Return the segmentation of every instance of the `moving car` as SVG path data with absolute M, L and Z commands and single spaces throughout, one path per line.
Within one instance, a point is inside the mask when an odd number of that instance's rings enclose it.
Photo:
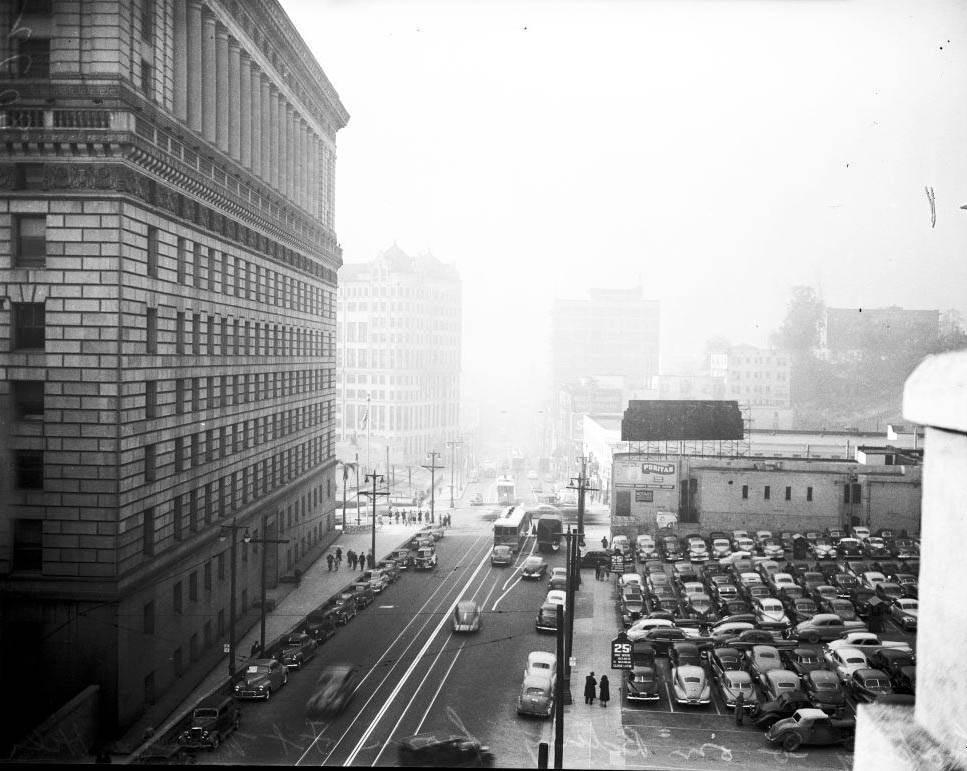
M 671 673 L 672 692 L 676 702 L 680 704 L 695 705 L 709 704 L 711 700 L 711 690 L 705 670 L 700 666 L 690 664 L 672 668 Z
M 241 681 L 234 685 L 233 692 L 234 698 L 245 699 L 260 699 L 268 701 L 271 697 L 273 691 L 282 688 L 287 682 L 287 668 L 276 659 L 272 658 L 260 658 L 251 662 L 246 668 Z
M 289 668 L 299 669 L 316 655 L 317 643 L 315 639 L 305 632 L 290 634 L 285 641 L 281 654 L 282 663 Z
M 526 675 L 523 680 L 518 701 L 517 711 L 518 715 L 532 715 L 546 718 L 551 716 L 553 712 L 553 680 L 545 675 Z
M 781 746 L 786 752 L 792 752 L 804 745 L 834 745 L 851 743 L 855 733 L 855 721 L 835 721 L 821 710 L 813 708 L 803 708 L 798 710 L 790 717 L 778 721 L 769 728 L 765 735 L 768 740 Z
M 449 736 L 431 733 L 422 733 L 399 740 L 399 759 L 402 766 L 437 767 L 449 767 L 485 766 L 493 764 L 493 755 L 489 748 L 478 741 L 467 736 Z
M 315 690 L 308 700 L 306 706 L 306 713 L 308 718 L 324 718 L 341 713 L 348 703 L 358 685 L 359 666 L 349 663 L 328 664 L 321 673 L 316 682 Z
M 484 501 L 481 492 L 476 492 L 471 495 L 470 500 L 470 505 L 474 506 L 478 506 L 483 505 Z
M 481 607 L 476 601 L 470 600 L 460 600 L 454 609 L 452 624 L 453 632 L 475 632 L 479 630 L 480 626 Z
M 522 579 L 528 579 L 541 580 L 545 576 L 547 569 L 547 564 L 545 560 L 538 556 L 530 556 L 525 559 L 521 569 L 521 575 Z
M 211 695 L 199 702 L 193 710 L 189 722 L 189 727 L 178 735 L 177 740 L 178 744 L 189 749 L 217 749 L 224 738 L 239 727 L 240 719 L 240 711 L 237 703 L 233 697 L 222 695 Z

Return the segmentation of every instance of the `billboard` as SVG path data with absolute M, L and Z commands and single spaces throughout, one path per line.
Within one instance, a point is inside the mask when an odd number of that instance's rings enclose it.
M 615 459 L 613 466 L 613 481 L 615 486 L 626 486 L 648 490 L 676 490 L 678 472 L 677 463 L 673 461 L 627 461 Z

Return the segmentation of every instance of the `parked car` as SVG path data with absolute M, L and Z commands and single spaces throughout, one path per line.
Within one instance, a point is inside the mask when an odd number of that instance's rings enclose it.
M 894 600 L 889 607 L 889 614 L 894 621 L 905 630 L 913 630 L 917 629 L 918 614 L 918 599 L 904 598 L 901 597 Z
M 603 550 L 588 550 L 583 553 L 581 557 L 580 564 L 581 569 L 592 568 L 600 565 L 605 566 L 610 568 L 611 562 L 611 553 Z
M 836 545 L 836 552 L 839 557 L 858 556 L 862 555 L 862 544 L 857 539 L 848 537 L 839 539 Z
M 790 630 L 789 635 L 810 644 L 835 640 L 842 636 L 849 628 L 840 616 L 832 613 L 820 613 L 815 615 L 809 620 L 798 623 Z
M 481 506 L 484 502 L 482 494 L 479 492 L 474 492 L 470 498 L 470 505 L 475 506 Z
M 400 570 L 405 570 L 412 566 L 412 555 L 409 549 L 397 549 L 392 552 L 390 556 L 396 563 Z
M 708 704 L 711 700 L 711 688 L 705 670 L 700 666 L 690 664 L 672 668 L 671 675 L 672 693 L 677 704 L 697 705 Z
M 771 597 L 761 597 L 753 600 L 752 607 L 758 624 L 763 625 L 777 625 L 788 626 L 790 622 L 786 614 L 782 604 L 779 600 Z
M 891 603 L 895 600 L 902 598 L 904 595 L 901 587 L 897 584 L 884 581 L 875 587 L 874 592 L 876 596 L 887 603 Z
M 651 535 L 645 534 L 637 535 L 636 542 L 636 549 L 638 560 L 642 563 L 651 558 L 656 557 L 658 553 L 654 539 Z
M 521 575 L 522 579 L 529 579 L 540 580 L 544 578 L 548 567 L 546 561 L 542 558 L 538 556 L 530 556 L 525 559 L 521 569 Z
M 306 715 L 311 719 L 324 718 L 340 714 L 351 699 L 358 685 L 359 666 L 351 663 L 335 663 L 326 666 L 317 679 L 314 691 L 308 700 L 306 706 Z
M 554 691 L 552 679 L 544 675 L 526 675 L 523 680 L 517 706 L 517 714 L 522 715 L 531 715 L 546 718 L 552 716 L 554 701 Z
M 866 624 L 859 618 L 853 605 L 848 599 L 842 599 L 838 597 L 823 601 L 822 610 L 825 613 L 829 613 L 837 615 L 842 620 L 847 631 L 858 629 L 866 630 Z
M 628 587 L 623 590 L 618 606 L 622 618 L 622 622 L 625 627 L 630 626 L 633 622 L 641 617 L 644 612 L 644 597 L 637 587 Z
M 805 679 L 809 673 L 816 670 L 825 669 L 825 663 L 819 650 L 810 646 L 800 646 L 793 649 L 780 652 L 784 664 L 787 669 L 797 674 L 801 679 Z
M 767 729 L 779 720 L 787 718 L 794 714 L 799 708 L 808 708 L 812 706 L 806 694 L 799 690 L 795 690 L 782 693 L 776 699 L 768 701 L 760 705 L 754 716 L 755 726 L 761 729 Z
M 716 560 L 729 556 L 732 552 L 732 545 L 728 538 L 724 536 L 711 539 L 711 543 L 710 558 Z
M 217 749 L 226 736 L 239 727 L 240 721 L 240 710 L 235 699 L 230 696 L 213 694 L 207 697 L 195 706 L 189 719 L 188 727 L 178 735 L 177 742 L 180 746 L 190 749 Z
M 357 615 L 358 610 L 355 593 L 344 589 L 333 601 L 333 605 L 336 623 L 340 625 L 344 625 Z
M 844 683 L 850 679 L 855 671 L 869 667 L 867 655 L 860 649 L 853 647 L 843 647 L 835 649 L 827 649 L 824 654 L 825 659 L 831 671 L 835 672 L 840 681 Z
M 375 600 L 375 593 L 370 582 L 366 581 L 361 581 L 353 584 L 351 588 L 357 603 L 357 607 L 361 609 L 366 607 Z
M 388 559 L 377 562 L 377 568 L 383 571 L 390 583 L 395 583 L 398 579 L 400 575 L 400 568 L 396 560 L 392 559 Z
M 481 618 L 481 607 L 475 600 L 460 600 L 454 609 L 452 624 L 452 628 L 455 633 L 464 632 L 474 632 L 479 631 Z
M 877 669 L 887 673 L 892 679 L 898 674 L 903 667 L 914 666 L 915 659 L 912 652 L 889 648 L 882 648 L 882 649 L 874 651 L 868 656 L 870 668 Z
M 640 639 L 650 643 L 654 648 L 657 654 L 667 654 L 669 649 L 673 643 L 689 640 L 688 636 L 684 629 L 677 627 L 661 627 L 648 630 Z
M 800 691 L 800 681 L 798 676 L 794 672 L 784 669 L 774 669 L 765 673 L 762 682 L 765 693 L 768 698 L 775 700 L 782 692 Z
M 553 681 L 555 679 L 557 671 L 557 660 L 556 655 L 545 651 L 532 651 L 527 655 L 523 676 L 536 675 L 547 677 Z
M 769 671 L 776 670 L 780 670 L 782 667 L 778 651 L 775 647 L 765 644 L 758 644 L 752 646 L 747 653 L 748 663 L 750 674 L 764 684 L 764 677 Z
M 722 676 L 725 672 L 737 670 L 744 670 L 745 665 L 743 656 L 737 649 L 723 646 L 713 648 L 709 653 L 709 664 L 712 675 L 717 678 Z
M 548 580 L 548 589 L 566 590 L 568 581 L 567 578 L 567 570 L 563 567 L 554 567 Z
M 831 539 L 820 535 L 809 547 L 808 553 L 818 560 L 829 560 L 834 559 L 837 555 L 836 546 Z
M 271 697 L 273 691 L 277 691 L 287 683 L 287 669 L 279 660 L 272 658 L 260 658 L 252 661 L 246 668 L 241 680 L 234 685 L 233 694 L 237 699 L 260 699 L 268 701 Z
M 306 632 L 289 634 L 282 648 L 281 657 L 282 663 L 289 668 L 301 669 L 303 665 L 315 657 L 317 646 L 316 640 Z
M 361 577 L 362 582 L 368 583 L 374 594 L 380 594 L 391 582 L 385 571 L 380 568 L 373 569 L 364 571 Z
M 654 667 L 639 665 L 633 665 L 631 669 L 625 671 L 625 691 L 628 701 L 656 701 L 660 699 L 657 679 Z
M 818 608 L 814 600 L 810 598 L 803 598 L 789 601 L 785 606 L 786 611 L 791 623 L 796 624 L 804 622 L 814 617 L 818 612 Z
M 821 709 L 830 714 L 839 714 L 846 710 L 846 695 L 844 687 L 836 673 L 825 669 L 811 670 L 802 680 L 802 688 L 814 707 Z
M 745 712 L 754 712 L 758 706 L 758 698 L 749 673 L 743 669 L 724 670 L 716 676 L 716 681 L 721 696 L 726 708 L 735 709 L 737 700 L 741 694 Z
M 557 624 L 557 611 L 558 605 L 548 602 L 544 602 L 541 606 L 538 612 L 536 622 L 536 629 L 540 632 L 556 632 L 558 627 Z
M 331 605 L 327 605 L 319 609 L 310 612 L 306 619 L 305 631 L 311 636 L 320 644 L 335 635 L 337 623 L 337 615 L 336 608 Z
M 415 569 L 422 570 L 435 570 L 438 564 L 438 558 L 434 548 L 430 545 L 425 547 L 418 548 L 414 557 L 413 565 Z
M 892 683 L 888 675 L 880 670 L 869 668 L 860 668 L 852 672 L 846 683 L 847 689 L 857 702 L 872 702 L 883 696 L 889 695 L 893 693 Z

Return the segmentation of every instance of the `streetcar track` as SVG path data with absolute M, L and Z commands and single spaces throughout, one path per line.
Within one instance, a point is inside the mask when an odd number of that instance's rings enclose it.
M 356 695 L 375 671 L 381 667 L 385 668 L 385 673 L 382 679 L 372 690 L 371 694 L 357 712 L 350 724 L 335 741 L 331 742 L 329 750 L 321 764 L 325 766 L 329 758 L 355 725 L 364 711 L 376 697 L 380 689 L 397 667 L 401 664 L 403 657 L 416 642 L 446 602 L 439 603 L 432 611 L 424 615 L 425 609 L 429 606 L 440 591 L 446 589 L 444 597 L 455 587 L 444 580 L 433 591 L 430 596 L 401 630 L 398 636 L 382 653 L 354 690 L 352 696 Z M 401 640 L 404 633 L 420 620 L 424 620 L 421 627 L 414 633 L 410 641 L 399 654 L 391 659 L 392 665 L 386 669 L 384 662 L 390 658 L 388 654 Z M 473 564 L 462 564 L 469 554 L 480 547 L 476 539 L 467 549 L 459 562 L 459 570 L 453 570 L 448 578 L 460 573 L 457 583 L 473 568 Z M 299 765 L 323 737 L 323 733 L 319 733 L 294 764 Z

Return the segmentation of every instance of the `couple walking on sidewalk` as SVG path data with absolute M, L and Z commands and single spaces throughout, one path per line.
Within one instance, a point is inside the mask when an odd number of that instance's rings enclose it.
M 597 693 L 603 707 L 607 707 L 607 703 L 610 699 L 610 685 L 607 675 L 602 675 L 599 686 L 593 671 L 586 677 L 585 684 L 585 704 L 593 704 L 596 694 L 596 686 L 598 686 Z

